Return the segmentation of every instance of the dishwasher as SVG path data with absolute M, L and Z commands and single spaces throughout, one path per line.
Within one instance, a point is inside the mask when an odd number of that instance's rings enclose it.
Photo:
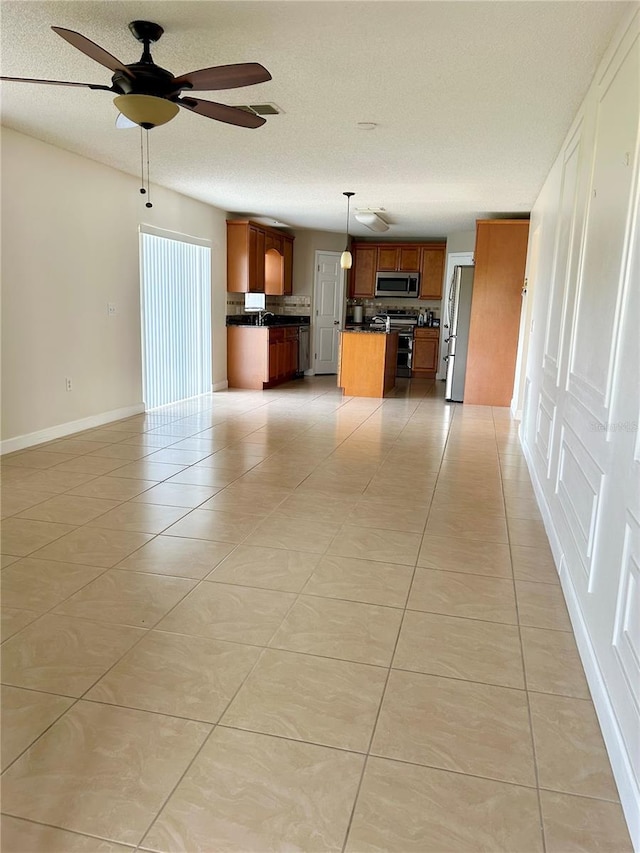
M 298 363 L 297 376 L 303 376 L 306 370 L 310 369 L 310 325 L 299 325 L 298 346 Z

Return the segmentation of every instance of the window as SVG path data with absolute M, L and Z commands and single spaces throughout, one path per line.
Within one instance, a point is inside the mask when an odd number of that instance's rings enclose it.
M 140 235 L 141 251 L 141 297 L 143 376 L 143 397 L 146 409 L 151 409 L 211 391 L 211 248 L 205 241 L 153 229 L 145 226 Z

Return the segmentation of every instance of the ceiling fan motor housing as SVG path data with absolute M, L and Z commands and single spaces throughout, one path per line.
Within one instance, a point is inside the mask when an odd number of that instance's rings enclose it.
M 177 97 L 184 85 L 175 86 L 175 76 L 170 72 L 152 63 L 144 62 L 139 62 L 125 66 L 134 73 L 133 79 L 117 70 L 112 77 L 112 83 L 123 94 L 142 94 L 164 98 Z

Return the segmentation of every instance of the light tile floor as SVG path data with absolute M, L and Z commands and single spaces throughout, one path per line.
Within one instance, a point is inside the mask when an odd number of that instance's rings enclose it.
M 180 404 L 4 457 L 3 470 L 3 823 L 3 853 L 262 851 L 449 853 L 624 853 L 632 848 L 514 425 L 506 410 L 444 404 L 441 383 L 407 381 L 386 401 L 344 398 L 328 376 L 265 392 L 229 391 Z

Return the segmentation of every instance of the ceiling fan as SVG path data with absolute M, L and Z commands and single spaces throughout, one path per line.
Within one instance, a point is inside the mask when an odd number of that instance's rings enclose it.
M 205 68 L 177 76 L 153 63 L 149 45 L 158 42 L 164 31 L 160 25 L 146 21 L 134 21 L 128 24 L 134 37 L 143 44 L 143 53 L 138 63 L 124 64 L 101 47 L 78 32 L 60 27 L 51 27 L 55 32 L 84 54 L 112 71 L 111 86 L 97 84 L 0 76 L 1 81 L 70 86 L 109 91 L 117 94 L 114 102 L 121 114 L 117 123 L 119 127 L 138 125 L 148 130 L 175 117 L 181 107 L 211 119 L 247 128 L 256 128 L 265 123 L 265 118 L 236 107 L 182 95 L 183 91 L 210 91 L 237 88 L 268 81 L 272 76 L 260 63 L 242 63 Z M 123 115 L 128 121 L 120 121 Z

